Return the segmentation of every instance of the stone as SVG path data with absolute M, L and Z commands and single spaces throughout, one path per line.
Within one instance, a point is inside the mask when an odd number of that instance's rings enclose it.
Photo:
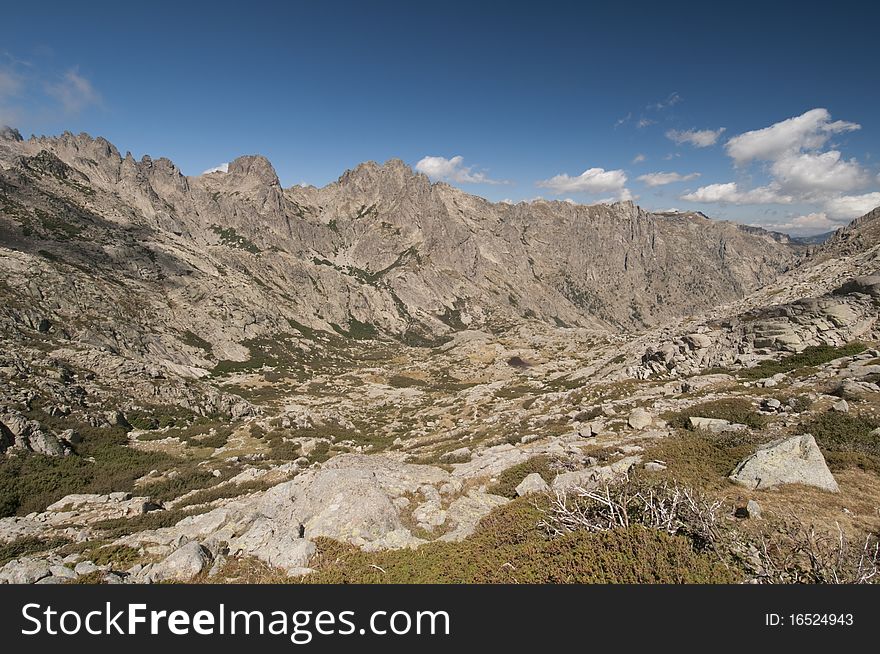
M 92 573 L 99 570 L 98 566 L 91 561 L 83 561 L 76 564 L 74 568 L 75 574 L 80 575 L 84 575 Z
M 549 491 L 549 487 L 546 481 L 537 473 L 530 473 L 515 488 L 517 495 L 521 497 L 531 493 L 543 493 Z
M 641 407 L 637 407 L 630 412 L 628 419 L 628 423 L 630 427 L 636 430 L 641 430 L 650 426 L 653 420 L 653 416 L 647 411 Z
M 748 517 L 755 519 L 760 519 L 762 514 L 762 510 L 758 502 L 754 500 L 749 500 L 746 505 L 745 509 Z
M 845 399 L 841 399 L 832 405 L 832 409 L 837 412 L 845 413 L 849 411 L 849 404 Z
M 761 408 L 766 411 L 773 412 L 777 412 L 782 409 L 782 405 L 781 401 L 775 398 L 768 398 L 761 401 Z
M 551 487 L 554 492 L 568 492 L 580 488 L 590 489 L 615 480 L 628 473 L 629 469 L 641 461 L 641 456 L 628 456 L 620 459 L 609 465 L 596 465 L 580 470 L 558 474 L 552 482 Z
M 712 342 L 711 338 L 704 334 L 694 333 L 684 337 L 684 341 L 690 345 L 693 349 L 703 349 L 711 347 Z
M 690 417 L 689 422 L 693 428 L 705 430 L 713 433 L 736 432 L 746 430 L 747 426 L 742 424 L 732 423 L 726 420 L 702 417 Z
M 660 462 L 656 461 L 647 462 L 644 466 L 644 469 L 649 472 L 658 472 L 663 471 L 667 469 L 666 465 Z
M 0 569 L 0 583 L 13 584 L 33 584 L 46 577 L 49 577 L 51 573 L 49 564 L 43 560 L 27 558 L 23 558 L 10 561 Z
M 211 556 L 207 549 L 198 542 L 193 541 L 184 545 L 173 552 L 163 560 L 151 567 L 145 576 L 145 580 L 152 583 L 166 581 L 188 581 L 201 572 L 211 561 Z
M 823 489 L 832 492 L 838 492 L 839 488 L 813 436 L 809 434 L 804 434 L 774 441 L 758 448 L 756 452 L 739 463 L 729 477 L 736 483 L 755 489 L 766 489 L 781 485 L 798 483 Z
M 66 566 L 60 565 L 51 565 L 49 569 L 51 574 L 56 577 L 61 577 L 65 578 L 70 579 L 76 578 L 78 576 L 76 572 L 70 568 Z
M 470 460 L 471 456 L 471 450 L 467 447 L 463 447 L 444 454 L 440 456 L 440 461 L 443 463 L 461 463 Z

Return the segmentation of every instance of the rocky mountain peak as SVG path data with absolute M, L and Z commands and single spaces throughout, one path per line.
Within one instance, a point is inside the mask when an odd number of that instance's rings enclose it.
M 235 176 L 258 183 L 265 186 L 280 186 L 280 181 L 274 168 L 267 158 L 261 155 L 245 155 L 237 158 L 229 163 L 227 174 L 231 176 Z
M 20 133 L 17 129 L 4 125 L 0 127 L 0 140 L 14 141 L 19 142 L 23 141 L 22 137 Z
M 426 177 L 417 173 L 408 165 L 399 158 L 391 158 L 382 165 L 374 161 L 369 161 L 359 164 L 353 169 L 347 171 L 339 178 L 338 183 L 344 186 L 351 185 L 362 189 L 375 185 L 402 188 L 412 181 L 421 178 L 425 183 L 429 183 Z

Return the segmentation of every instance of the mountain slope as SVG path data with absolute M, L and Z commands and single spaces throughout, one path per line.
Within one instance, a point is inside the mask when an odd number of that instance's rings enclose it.
M 175 365 L 209 368 L 220 360 L 247 360 L 246 341 L 289 332 L 299 326 L 362 336 L 384 333 L 414 344 L 437 343 L 461 328 L 502 329 L 523 319 L 612 330 L 641 328 L 737 299 L 796 263 L 800 250 L 770 235 L 694 214 L 654 215 L 628 203 L 583 207 L 560 202 L 494 204 L 414 173 L 400 161 L 361 164 L 324 188 L 298 187 L 283 189 L 269 161 L 256 155 L 231 161 L 228 172 L 186 178 L 169 160 L 122 156 L 110 142 L 85 135 L 21 140 L 11 131 L 0 139 L 0 233 L 9 320 L 20 325 L 45 319 L 63 324 L 73 339 L 97 342 L 131 356 L 157 358 Z M 206 348 L 185 347 L 176 335 L 194 333 Z

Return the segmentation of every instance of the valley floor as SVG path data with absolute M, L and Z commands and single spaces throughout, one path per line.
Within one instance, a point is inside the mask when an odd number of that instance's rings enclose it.
M 0 519 L 0 580 L 23 583 L 204 581 L 227 582 L 769 582 L 870 580 L 877 570 L 877 534 L 880 530 L 880 355 L 874 342 L 809 347 L 796 354 L 769 357 L 756 365 L 639 378 L 628 364 L 642 342 L 583 329 L 555 329 L 524 324 L 502 334 L 464 331 L 442 347 L 416 348 L 379 340 L 340 340 L 312 333 L 267 346 L 258 360 L 216 370 L 210 382 L 220 393 L 235 393 L 255 409 L 234 421 L 143 401 L 141 408 L 114 413 L 110 394 L 104 412 L 48 403 L 50 390 L 86 383 L 85 372 L 66 365 L 63 373 L 28 366 L 44 359 L 38 349 L 8 357 L 0 371 L 19 402 L 8 407 L 34 430 L 75 431 L 68 441 L 77 454 L 56 457 L 10 450 L 0 463 L 0 490 L 5 518 Z M 812 433 L 821 456 L 772 460 L 780 483 L 729 479 L 738 463 L 766 444 Z M 821 487 L 826 460 L 838 493 Z M 308 356 L 302 343 L 314 338 Z

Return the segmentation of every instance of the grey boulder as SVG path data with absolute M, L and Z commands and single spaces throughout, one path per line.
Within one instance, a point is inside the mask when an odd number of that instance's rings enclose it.
M 839 489 L 813 436 L 810 433 L 774 441 L 763 446 L 739 463 L 729 477 L 736 483 L 755 489 L 765 489 L 787 484 L 803 484 L 838 493 Z

